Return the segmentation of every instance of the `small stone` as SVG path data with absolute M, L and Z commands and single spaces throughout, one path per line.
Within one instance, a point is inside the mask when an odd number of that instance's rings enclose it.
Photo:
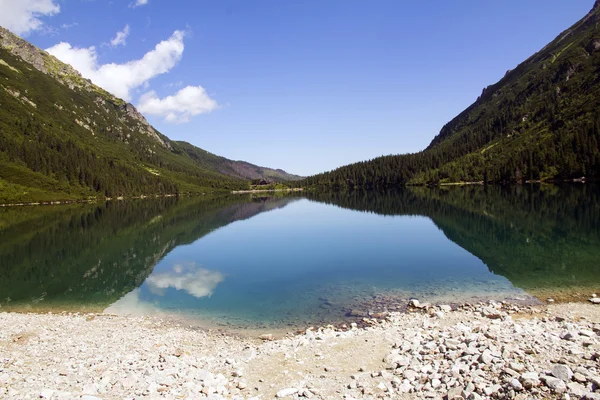
M 511 379 L 510 385 L 515 391 L 519 391 L 523 390 L 523 386 L 518 379 L 513 379 L 512 381 Z
M 433 341 L 431 341 L 424 345 L 423 347 L 429 350 L 432 350 L 436 348 L 437 347 L 437 343 Z
M 582 374 L 578 372 L 577 372 L 573 374 L 573 380 L 577 381 L 575 382 L 585 383 L 587 380 L 587 378 Z
M 562 380 L 558 378 L 547 376 L 543 376 L 541 379 L 545 382 L 546 386 L 553 390 L 554 392 L 559 393 L 565 392 L 567 388 L 565 382 Z
M 494 358 L 492 355 L 490 350 L 488 349 L 486 349 L 481 355 L 478 360 L 483 363 L 486 364 L 490 364 L 492 363 Z
M 553 376 L 560 379 L 564 382 L 568 382 L 572 380 L 573 373 L 570 368 L 565 365 L 561 364 L 558 364 L 553 366 L 551 372 Z
M 463 389 L 459 387 L 455 387 L 455 388 L 450 389 L 447 394 L 447 399 L 450 400 L 463 400 L 464 398 L 464 396 L 462 394 Z
M 545 300 L 549 303 L 554 303 L 555 300 L 551 298 L 547 298 L 549 299 Z
M 293 395 L 297 393 L 299 389 L 295 388 L 285 388 L 287 389 L 282 389 L 277 392 L 276 395 L 277 398 L 281 398 Z
M 368 317 L 368 313 L 367 312 L 356 309 L 354 309 L 350 311 L 349 316 L 362 318 L 364 317 Z
M 177 348 L 173 353 L 174 356 L 177 357 L 181 357 L 184 353 L 183 349 L 179 348 Z
M 597 297 L 593 297 L 589 299 L 589 303 L 590 302 L 594 304 L 600 304 L 600 298 Z
M 258 338 L 264 341 L 273 341 L 274 339 L 274 338 L 273 334 L 267 333 L 269 334 L 261 334 Z
M 525 370 L 525 366 L 523 364 L 516 362 L 510 362 L 509 367 L 513 370 L 517 372 L 521 372 Z
M 579 335 L 591 338 L 594 337 L 596 337 L 596 335 L 593 331 L 587 330 L 580 330 L 579 333 Z
M 441 311 L 445 313 L 450 313 L 452 310 L 451 306 L 447 305 L 440 305 L 438 306 Z
M 575 382 L 571 382 L 567 384 L 567 386 L 569 393 L 575 395 L 579 397 L 583 397 L 587 393 L 587 389 L 582 385 L 579 383 Z
M 488 386 L 483 389 L 484 392 L 488 397 L 498 392 L 501 388 L 501 386 L 499 385 L 491 385 L 493 386 Z
M 409 302 L 409 306 L 417 308 L 420 307 L 420 302 L 416 299 L 411 299 Z
M 51 389 L 43 389 L 40 393 L 39 397 L 42 398 L 46 399 L 50 399 L 53 395 L 55 391 Z
M 247 384 L 243 381 L 239 381 L 241 382 L 238 382 L 237 387 L 238 389 L 243 390 L 247 388 Z
M 413 386 L 409 383 L 405 382 L 398 387 L 398 391 L 401 393 L 408 393 L 412 391 L 413 390 Z
M 414 381 L 419 375 L 416 371 L 409 369 L 408 369 L 403 372 L 403 374 L 404 378 L 409 380 L 410 381 Z
M 540 382 L 538 374 L 534 372 L 527 372 L 529 373 L 524 373 L 519 377 L 520 381 L 524 387 L 524 388 L 529 389 L 536 387 L 540 385 Z
M 435 389 L 436 389 L 441 386 L 441 381 L 438 379 L 432 379 L 431 382 L 431 386 Z
M 500 319 L 502 316 L 498 310 L 494 308 L 488 307 L 487 307 L 482 310 L 482 316 L 483 316 L 490 319 Z
M 560 336 L 561 339 L 569 341 L 575 341 L 579 335 L 578 334 L 577 332 L 572 331 L 569 331 L 562 333 Z
M 380 372 L 380 376 L 385 379 L 388 380 L 392 380 L 393 378 L 393 374 L 387 371 L 383 370 Z
M 600 388 L 600 377 L 593 375 L 588 375 L 587 378 L 590 382 L 596 386 L 596 388 Z

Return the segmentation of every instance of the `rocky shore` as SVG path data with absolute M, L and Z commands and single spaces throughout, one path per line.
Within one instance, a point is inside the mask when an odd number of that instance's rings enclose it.
M 0 313 L 0 399 L 75 399 L 234 398 L 239 399 L 302 398 L 345 399 L 372 398 L 446 398 L 450 399 L 517 398 L 600 399 L 600 305 L 575 303 L 540 306 L 525 306 L 496 302 L 456 307 L 422 305 L 415 301 L 410 304 L 407 312 L 360 319 L 363 329 L 353 323 L 340 327 L 310 328 L 300 334 L 290 334 L 275 340 L 268 332 L 256 337 L 242 337 L 215 331 L 204 331 L 149 317 L 123 317 L 101 314 L 30 314 Z

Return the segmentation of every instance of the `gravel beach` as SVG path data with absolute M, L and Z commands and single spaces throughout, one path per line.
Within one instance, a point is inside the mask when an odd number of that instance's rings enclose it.
M 103 314 L 34 314 L 0 313 L 0 399 L 144 399 L 167 398 L 196 399 L 347 398 L 444 398 L 453 399 L 509 398 L 524 399 L 535 398 L 600 399 L 600 305 L 589 303 L 571 303 L 527 307 L 497 302 L 456 307 L 423 305 L 413 301 L 407 313 L 392 313 L 382 318 L 365 318 L 344 327 L 313 327 L 300 334 L 288 334 L 276 339 L 267 331 L 258 337 L 195 329 L 152 317 L 126 317 Z

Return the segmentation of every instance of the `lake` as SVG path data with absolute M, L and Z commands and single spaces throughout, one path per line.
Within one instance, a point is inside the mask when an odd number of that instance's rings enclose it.
M 461 303 L 492 299 L 534 303 L 552 296 L 557 300 L 583 300 L 600 288 L 600 188 L 596 185 L 528 185 L 520 186 L 474 186 L 431 188 L 410 188 L 387 192 L 313 192 L 285 195 L 256 195 L 147 199 L 88 204 L 0 208 L 0 311 L 85 311 L 176 317 L 197 325 L 256 328 L 296 327 L 357 318 L 369 312 L 403 309 L 410 298 L 436 303 Z

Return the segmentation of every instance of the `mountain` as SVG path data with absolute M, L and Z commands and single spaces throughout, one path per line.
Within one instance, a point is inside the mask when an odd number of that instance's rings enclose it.
M 283 170 L 260 167 L 244 161 L 233 161 L 223 157 L 215 155 L 192 145 L 186 142 L 180 141 L 177 144 L 195 161 L 199 164 L 210 168 L 214 168 L 219 172 L 227 176 L 253 180 L 258 180 L 263 179 L 272 182 L 298 181 L 304 178 L 301 176 L 290 174 Z
M 307 186 L 384 187 L 412 184 L 433 184 L 472 181 L 501 182 L 521 182 L 527 180 L 567 180 L 583 177 L 596 181 L 600 176 L 600 52 L 600 1 L 597 1 L 591 11 L 573 26 L 560 34 L 556 39 L 504 76 L 499 82 L 486 88 L 474 103 L 442 128 L 440 132 L 425 150 L 413 154 L 384 156 L 372 160 L 349 165 L 308 178 L 302 183 Z
M 248 188 L 248 180 L 262 178 L 273 181 L 293 180 L 300 178 L 281 171 L 259 167 L 249 163 L 234 161 L 213 155 L 188 143 L 173 141 L 153 128 L 134 106 L 112 95 L 83 77 L 75 69 L 6 30 L 0 27 L 0 203 L 64 200 L 121 196 L 184 194 Z

